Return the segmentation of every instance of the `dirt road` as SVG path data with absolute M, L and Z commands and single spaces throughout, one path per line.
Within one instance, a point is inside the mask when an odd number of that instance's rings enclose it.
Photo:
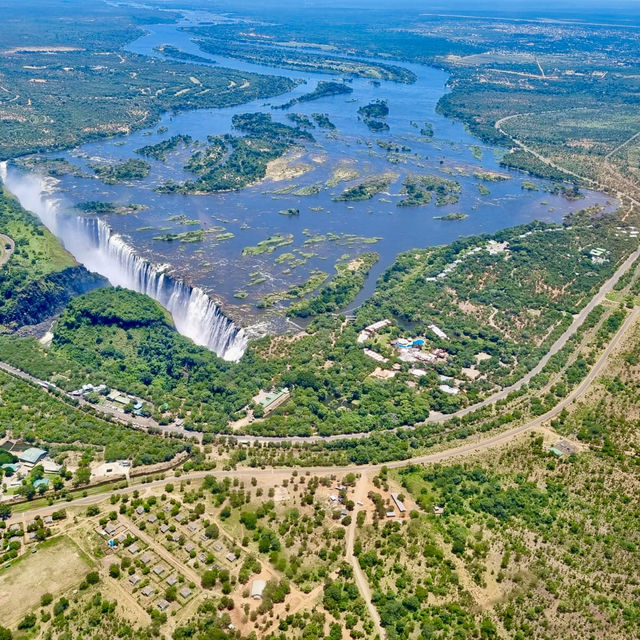
M 376 608 L 373 604 L 370 587 L 367 579 L 359 564 L 358 560 L 354 555 L 354 545 L 356 529 L 357 513 L 361 510 L 356 507 L 353 512 L 351 522 L 347 530 L 346 541 L 346 561 L 350 563 L 352 567 L 356 584 L 364 601 L 370 616 L 374 624 L 375 633 L 379 636 L 380 640 L 384 640 L 386 635 Z M 362 473 L 356 485 L 353 500 L 357 504 L 366 500 L 367 473 Z
M 297 468 L 299 473 L 334 474 L 353 472 L 362 474 L 379 472 L 382 467 L 398 468 L 413 464 L 432 464 L 483 451 L 508 442 L 525 432 L 538 427 L 550 420 L 582 396 L 606 364 L 610 355 L 633 324 L 639 320 L 640 308 L 636 307 L 618 330 L 582 382 L 554 407 L 546 413 L 523 424 L 478 441 L 430 454 L 379 464 L 313 467 L 305 467 Z M 245 478 L 248 482 L 253 477 L 271 477 L 276 480 L 290 476 L 291 469 L 257 468 L 243 468 L 235 470 L 198 471 L 181 475 L 179 481 L 203 479 L 207 476 L 219 478 Z M 173 477 L 167 474 L 166 478 L 146 483 L 132 485 L 123 489 L 111 490 L 74 500 L 68 506 L 87 506 L 101 501 L 115 493 L 130 493 L 141 488 L 162 487 Z M 9 519 L 9 523 L 31 517 L 49 515 L 61 507 L 57 504 L 18 513 Z
M 13 253 L 15 249 L 15 244 L 12 238 L 4 234 L 0 234 L 0 267 L 7 263 L 9 259 Z

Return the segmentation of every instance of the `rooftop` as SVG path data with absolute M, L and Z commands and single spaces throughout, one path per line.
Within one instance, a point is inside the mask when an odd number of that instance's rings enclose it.
M 31 447 L 22 452 L 17 452 L 16 454 L 20 461 L 30 464 L 35 464 L 42 458 L 47 455 L 47 451 L 36 447 Z
M 252 582 L 251 589 L 251 598 L 261 598 L 265 588 L 266 588 L 266 581 L 261 579 L 256 579 Z
M 286 387 L 285 388 L 269 392 L 265 392 L 257 396 L 256 402 L 265 409 L 278 400 L 282 398 L 290 392 Z

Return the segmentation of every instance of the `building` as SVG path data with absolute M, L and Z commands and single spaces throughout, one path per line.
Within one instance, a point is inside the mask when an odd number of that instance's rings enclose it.
M 157 603 L 157 605 L 158 609 L 162 612 L 169 608 L 170 604 L 167 600 L 163 599 L 160 599 Z
M 42 486 L 43 487 L 48 488 L 49 484 L 50 483 L 49 478 L 44 477 L 38 479 L 33 482 L 33 486 L 36 490 L 37 489 Z
M 290 396 L 290 392 L 288 388 L 284 387 L 284 388 L 267 392 L 262 390 L 253 398 L 254 403 L 255 403 L 262 407 L 265 415 L 267 415 L 288 400 Z
M 385 357 L 378 353 L 367 348 L 363 349 L 364 354 L 378 362 L 384 363 L 388 363 L 388 358 Z
M 6 463 L 1 465 L 1 468 L 5 470 L 5 471 L 10 470 L 12 474 L 16 474 L 20 469 L 20 464 L 18 463 Z
M 398 495 L 397 493 L 391 493 L 391 496 L 394 502 L 400 513 L 405 513 L 406 509 L 402 501 L 399 500 Z
M 456 395 L 458 394 L 460 390 L 447 384 L 440 384 L 438 388 L 443 392 L 452 395 Z
M 30 447 L 23 451 L 19 451 L 15 453 L 19 460 L 21 462 L 27 466 L 35 466 L 47 455 L 47 451 L 36 447 Z
M 383 319 L 385 320 L 378 321 L 364 328 L 359 334 L 357 338 L 357 343 L 363 343 L 373 335 L 382 329 L 392 324 L 391 320 L 387 319 Z
M 427 326 L 436 336 L 444 340 L 447 340 L 448 338 L 447 334 L 443 331 L 436 325 L 435 324 L 431 324 Z
M 188 587 L 183 587 L 179 592 L 180 596 L 184 599 L 188 599 L 192 592 L 191 591 Z
M 570 455 L 575 454 L 579 452 L 579 447 L 572 443 L 564 439 L 560 439 L 555 445 L 550 448 L 550 452 L 559 457 L 566 455 Z
M 256 579 L 252 581 L 251 590 L 251 598 L 257 600 L 262 599 L 263 593 L 266 586 L 266 581 L 262 579 Z
M 146 597 L 150 597 L 154 593 L 154 589 L 149 585 L 148 585 L 142 589 L 141 593 Z
M 111 402 L 119 405 L 123 407 L 128 405 L 130 403 L 130 399 L 116 390 L 112 390 L 107 396 L 107 399 Z
M 45 473 L 59 473 L 62 467 L 49 458 L 46 458 L 41 461 Z

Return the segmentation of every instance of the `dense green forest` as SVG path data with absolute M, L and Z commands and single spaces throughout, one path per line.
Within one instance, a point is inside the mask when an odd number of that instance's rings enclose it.
M 60 245 L 57 239 L 33 216 L 27 212 L 10 196 L 3 191 L 0 195 L 0 230 L 14 241 L 15 247 L 6 264 L 0 267 L 0 325 L 13 329 L 26 324 L 36 324 L 60 311 L 71 297 L 107 283 L 105 279 L 89 272 L 77 263 Z
M 209 137 L 209 145 L 203 150 L 196 151 L 184 167 L 199 176 L 196 180 L 190 180 L 181 184 L 169 182 L 156 189 L 159 193 L 207 193 L 236 190 L 261 180 L 266 176 L 268 162 L 280 157 L 300 141 L 313 141 L 310 133 L 298 127 L 293 127 L 273 121 L 270 114 L 258 113 L 234 114 L 232 121 L 234 127 L 247 135 L 241 136 L 228 135 Z
M 354 90 L 346 84 L 335 82 L 319 81 L 316 87 L 311 91 L 298 97 L 292 99 L 277 108 L 285 110 L 299 103 L 307 102 L 329 96 L 351 94 Z
M 165 161 L 168 153 L 176 149 L 181 145 L 186 146 L 192 142 L 191 136 L 179 134 L 152 145 L 146 145 L 135 150 L 137 154 L 152 158 L 161 161 Z
M 149 22 L 173 21 L 175 14 L 160 16 L 154 11 L 121 7 L 108 10 L 100 3 L 84 7 L 83 20 L 77 20 L 76 11 L 61 4 L 43 3 L 35 14 L 32 6 L 22 9 L 14 8 L 0 40 L 4 52 L 0 68 L 5 84 L 11 86 L 11 92 L 1 99 L 3 124 L 0 134 L 0 158 L 10 158 L 25 154 L 71 147 L 86 141 L 130 132 L 153 125 L 163 112 L 208 107 L 222 107 L 273 96 L 290 90 L 294 84 L 286 78 L 243 73 L 226 69 L 136 55 L 120 50 L 123 45 L 142 34 L 141 26 Z M 66 21 L 64 30 L 59 27 L 61 18 Z M 197 90 L 191 78 L 198 78 Z
M 179 441 L 136 431 L 128 427 L 106 422 L 84 413 L 39 388 L 0 372 L 0 415 L 4 432 L 8 426 L 13 437 L 22 437 L 31 443 L 44 443 L 53 456 L 65 450 L 67 445 L 81 445 L 99 448 L 106 460 L 131 459 L 134 465 L 150 464 L 170 460 L 187 446 Z

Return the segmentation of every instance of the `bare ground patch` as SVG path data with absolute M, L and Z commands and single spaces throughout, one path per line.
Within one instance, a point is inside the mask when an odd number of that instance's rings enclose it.
M 80 582 L 90 567 L 77 547 L 66 537 L 63 537 L 40 546 L 37 553 L 28 555 L 0 573 L 0 609 L 2 620 L 11 626 L 21 619 L 27 611 L 38 604 L 43 593 L 59 593 Z

